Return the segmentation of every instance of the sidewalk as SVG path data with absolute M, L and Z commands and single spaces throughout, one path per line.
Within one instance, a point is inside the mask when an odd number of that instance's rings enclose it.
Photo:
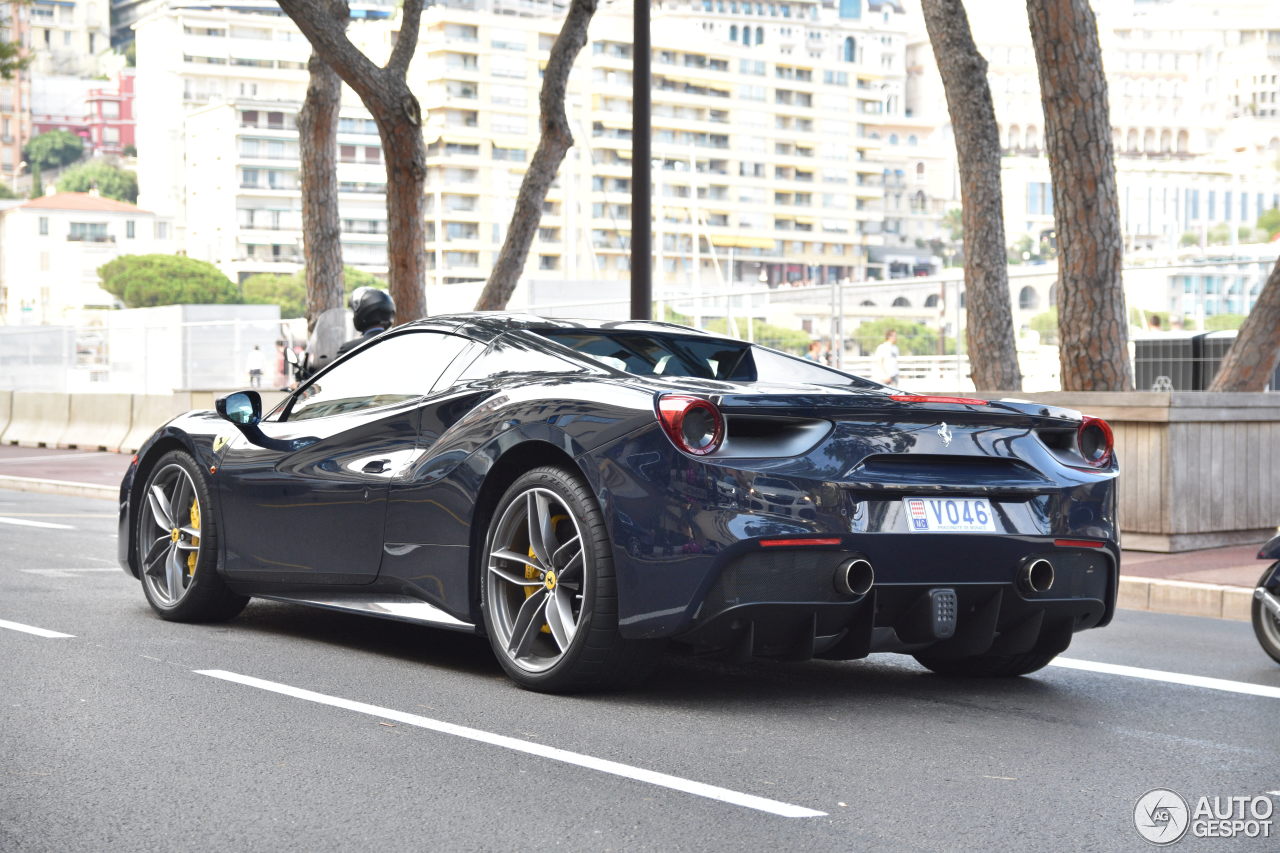
M 1258 544 L 1171 554 L 1131 551 L 1122 552 L 1122 571 L 1119 607 L 1129 609 L 1249 621 L 1253 587 L 1268 562 L 1256 560 Z M 0 488 L 116 499 L 120 482 L 130 462 L 131 455 L 101 452 L 0 446 Z

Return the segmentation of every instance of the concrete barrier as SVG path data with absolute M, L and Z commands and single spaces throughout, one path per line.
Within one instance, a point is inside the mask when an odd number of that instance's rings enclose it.
M 12 411 L 12 396 L 13 392 L 8 390 L 0 390 L 0 437 L 5 432 L 10 422 Z
M 0 441 L 5 444 L 16 444 L 29 447 L 53 446 L 68 427 L 70 412 L 70 395 L 46 392 L 33 392 L 15 391 L 12 395 L 12 412 L 10 421 Z
M 58 447 L 73 447 L 83 449 L 117 451 L 130 431 L 132 420 L 132 394 L 104 394 L 86 393 L 71 395 L 69 424 L 57 441 Z
M 131 409 L 130 428 L 121 441 L 119 449 L 123 452 L 135 452 L 156 429 L 176 416 L 189 409 L 189 398 L 187 394 L 175 394 L 171 395 L 134 395 L 131 399 Z

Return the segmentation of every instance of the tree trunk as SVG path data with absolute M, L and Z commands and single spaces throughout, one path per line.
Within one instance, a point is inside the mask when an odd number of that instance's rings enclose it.
M 388 79 L 381 95 L 381 103 L 371 111 L 378 126 L 384 152 L 388 181 L 386 198 L 388 217 L 387 236 L 390 292 L 396 304 L 396 322 L 401 323 L 427 316 L 425 281 L 425 235 L 423 205 L 426 174 L 426 154 L 422 136 L 420 106 L 404 79 Z
M 1252 310 L 1239 330 L 1237 338 L 1224 359 L 1210 387 L 1209 391 L 1264 391 L 1280 359 L 1280 259 L 1278 259 Z
M 1059 257 L 1058 294 L 1061 382 L 1063 391 L 1128 391 L 1134 386 L 1128 353 L 1126 316 L 1122 277 L 1122 246 L 1107 92 L 1095 19 L 1087 0 L 1026 0 L 1045 116 L 1045 145 L 1050 165 Z
M 923 0 L 923 10 L 929 37 L 941 75 L 955 137 L 961 186 L 968 352 L 974 385 L 977 390 L 1021 390 L 1021 377 L 1016 351 L 1007 271 L 1001 183 L 1001 151 L 992 98 L 987 80 L 987 63 L 976 48 L 962 0 Z
M 314 50 L 309 60 L 309 82 L 305 98 L 297 119 L 300 147 L 303 239 L 307 301 L 306 312 L 308 335 L 315 333 L 318 319 L 327 312 L 339 313 L 343 309 L 344 281 L 339 211 L 337 202 L 336 143 L 341 94 L 341 78 Z M 331 0 L 330 11 L 344 28 L 350 11 L 345 0 Z
M 405 79 L 418 39 L 423 0 L 404 0 L 400 31 L 385 67 L 378 67 L 350 42 L 345 33 L 345 21 L 340 25 L 324 13 L 323 5 L 306 0 L 280 0 L 280 5 L 308 39 L 313 47 L 359 96 L 379 128 L 387 174 L 389 290 L 397 306 L 396 322 L 406 322 L 426 316 L 423 205 L 425 181 L 425 149 L 421 133 L 421 110 Z
M 550 51 L 540 94 L 540 141 L 522 182 L 503 246 L 476 305 L 475 310 L 500 310 L 505 308 L 517 284 L 538 227 L 547 191 L 556 176 L 558 168 L 573 141 L 564 106 L 568 78 L 577 55 L 586 42 L 588 26 L 599 4 L 598 0 L 573 0 L 560 33 Z

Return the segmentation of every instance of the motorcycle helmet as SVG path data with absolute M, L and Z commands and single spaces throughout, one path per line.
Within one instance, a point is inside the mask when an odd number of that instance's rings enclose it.
M 352 292 L 350 306 L 353 312 L 353 321 L 356 331 L 362 334 L 372 328 L 380 327 L 385 328 L 393 322 L 395 311 L 395 303 L 386 291 L 372 287 L 361 287 Z

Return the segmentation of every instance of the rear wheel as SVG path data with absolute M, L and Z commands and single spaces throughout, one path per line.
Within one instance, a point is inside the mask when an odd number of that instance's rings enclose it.
M 1280 664 L 1280 617 L 1266 609 L 1261 600 L 1254 598 L 1252 602 L 1252 622 L 1256 638 L 1266 653 Z M 1263 586 L 1280 563 L 1269 567 L 1259 579 L 1258 586 Z M 1277 594 L 1272 590 L 1273 595 Z
M 618 632 L 617 591 L 609 541 L 602 515 L 589 488 L 574 474 L 557 467 L 536 468 L 517 479 L 499 502 L 488 529 L 482 567 L 481 600 L 485 627 L 492 647 L 506 673 L 521 687 L 544 692 L 571 692 L 638 682 L 652 670 L 662 647 L 657 643 L 623 639 Z
M 249 598 L 230 592 L 216 570 L 218 537 L 208 487 L 202 472 L 193 457 L 183 451 L 173 451 L 162 457 L 152 470 L 141 493 L 135 548 L 135 561 L 140 570 L 144 593 L 151 606 L 162 618 L 172 621 L 219 621 L 232 618 L 244 608 Z
M 1023 654 L 1010 655 L 986 654 L 951 659 L 930 656 L 927 652 L 913 655 L 918 662 L 935 673 L 952 676 L 983 677 L 1011 677 L 1025 675 L 1045 667 L 1065 649 L 1052 652 L 1033 651 Z

